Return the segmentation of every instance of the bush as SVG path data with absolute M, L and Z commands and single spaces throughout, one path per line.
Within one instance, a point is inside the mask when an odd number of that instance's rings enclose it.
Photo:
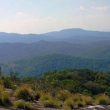
M 15 91 L 15 96 L 19 99 L 24 99 L 22 100 L 30 101 L 34 100 L 34 94 L 33 90 L 28 86 L 24 85 L 20 87 Z
M 65 106 L 70 108 L 71 109 L 72 109 L 85 106 L 85 102 L 84 101 L 80 95 L 75 95 L 77 94 L 73 95 L 74 96 L 70 98 L 66 100 L 65 99 L 64 106 L 65 108 Z
M 60 108 L 61 106 L 60 102 L 56 100 L 50 99 L 51 100 L 47 100 L 42 102 L 44 106 L 44 107 L 55 108 Z
M 73 98 L 74 103 L 81 103 L 84 105 L 92 105 L 93 103 L 93 98 L 91 96 L 79 94 L 75 94 L 74 93 Z M 79 104 L 79 105 L 80 105 L 81 104 Z
M 10 78 L 7 77 L 6 76 L 3 80 L 4 87 L 6 88 L 13 89 L 13 86 L 14 84 Z
M 22 100 L 19 100 L 14 103 L 14 107 L 17 108 L 27 110 L 32 110 L 33 108 L 32 109 L 32 104 L 28 102 L 26 102 Z
M 0 85 L 4 85 L 3 81 L 0 77 Z
M 9 96 L 7 92 L 5 90 L 3 86 L 0 86 L 0 105 L 5 106 L 9 105 L 10 103 Z
M 49 100 L 53 98 L 52 97 L 49 93 L 45 93 L 41 95 L 40 100 L 43 101 Z
M 82 107 L 86 105 L 92 105 L 93 101 L 91 97 L 89 96 L 84 95 L 80 94 L 73 94 L 70 98 L 66 99 L 64 103 L 64 108 L 65 106 L 70 108 L 73 109 L 78 107 Z
M 57 97 L 59 100 L 64 101 L 70 97 L 71 97 L 71 93 L 70 92 L 66 90 L 61 90 L 63 91 L 58 92 Z
M 82 101 L 82 95 L 80 94 L 73 94 L 72 97 L 74 102 Z
M 72 110 L 70 106 L 64 105 L 63 108 L 65 110 Z
M 79 101 L 76 103 L 77 107 L 84 107 L 85 106 L 85 102 L 81 101 Z
M 99 95 L 98 97 L 97 95 L 95 99 L 97 100 L 95 100 L 96 104 L 105 105 L 106 105 L 110 104 L 110 98 L 106 95 Z
M 56 108 L 60 108 L 62 105 L 62 103 L 53 97 L 49 94 L 42 94 L 41 98 L 40 99 L 42 103 L 44 106 L 45 107 Z
M 41 96 L 42 95 L 38 92 L 36 92 L 35 95 L 35 100 L 39 100 Z
M 93 103 L 93 98 L 90 96 L 82 95 L 81 97 L 82 99 L 85 103 L 85 105 L 92 105 Z
M 65 110 L 66 110 L 66 108 L 70 109 L 70 110 L 74 108 L 74 102 L 72 98 L 68 98 L 70 99 L 65 100 L 64 105 L 65 106 L 63 106 Z

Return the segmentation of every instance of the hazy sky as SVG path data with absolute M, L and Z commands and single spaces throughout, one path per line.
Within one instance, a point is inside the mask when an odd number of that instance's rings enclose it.
M 8 32 L 27 33 L 42 33 L 55 30 L 59 30 L 65 28 L 81 28 L 93 30 L 108 31 L 110 31 L 110 0 L 0 0 L 0 31 L 4 32 Z

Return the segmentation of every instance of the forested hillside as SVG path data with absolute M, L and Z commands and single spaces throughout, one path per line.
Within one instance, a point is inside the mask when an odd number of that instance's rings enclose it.
M 67 29 L 55 32 L 51 32 L 43 34 L 22 34 L 4 33 L 0 33 L 0 65 L 2 66 L 2 70 L 4 73 L 8 73 L 11 71 L 18 72 L 22 74 L 20 75 L 30 75 L 35 76 L 44 72 L 48 72 L 49 71 L 66 69 L 77 68 L 84 68 L 102 71 L 110 71 L 110 37 L 110 33 L 108 32 L 89 31 L 87 30 L 72 28 L 74 29 Z
M 89 59 L 77 57 L 68 56 L 59 54 L 52 54 L 54 55 L 49 55 L 38 57 L 28 59 L 24 60 L 20 60 L 16 62 L 11 63 L 2 65 L 2 71 L 4 71 L 4 73 L 9 73 L 11 71 L 17 72 L 22 75 L 25 76 L 25 75 L 30 76 L 36 76 L 45 72 L 57 70 L 69 69 L 73 68 L 78 69 L 82 69 L 80 68 L 85 69 L 83 68 L 90 69 L 100 71 L 106 71 L 104 72 L 110 71 L 110 60 L 108 59 Z

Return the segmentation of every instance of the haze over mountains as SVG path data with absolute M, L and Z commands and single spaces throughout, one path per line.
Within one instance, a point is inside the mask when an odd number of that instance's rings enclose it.
M 30 43 L 37 42 L 41 40 L 50 41 L 64 41 L 74 43 L 82 43 L 93 42 L 105 40 L 110 40 L 110 32 L 105 32 L 93 31 L 89 31 L 78 28 L 75 28 L 71 29 L 66 29 L 64 30 L 51 32 L 43 34 L 23 34 L 9 33 L 5 33 L 1 32 L 0 35 L 0 43 Z
M 76 67 L 75 63 L 78 61 L 78 67 L 91 68 L 92 66 L 90 67 L 88 66 L 92 60 L 97 61 L 92 64 L 98 66 L 98 69 L 102 70 L 102 67 L 103 63 L 107 63 L 106 67 L 110 67 L 107 65 L 109 65 L 110 49 L 110 32 L 105 32 L 91 31 L 75 28 L 72 29 L 67 29 L 60 31 L 53 32 L 42 34 L 24 34 L 4 33 L 0 33 L 0 63 L 10 64 L 20 61 L 21 63 L 23 59 L 26 62 L 31 62 L 29 63 L 25 64 L 24 62 L 23 67 L 28 68 L 33 66 L 34 70 L 33 69 L 34 72 L 30 71 L 34 74 L 39 71 L 39 73 L 44 72 L 51 70 L 59 69 Z M 50 62 L 52 62 L 46 65 L 48 65 L 47 69 L 43 69 L 46 71 L 41 71 L 44 66 L 46 62 L 44 61 Z M 35 59 L 35 61 L 32 66 L 32 60 Z M 89 63 L 84 64 L 85 60 L 86 62 L 88 61 Z M 110 70 L 107 68 L 108 72 Z M 52 65 L 56 65 L 57 66 L 52 66 Z M 50 56 L 51 54 L 51 58 L 49 58 Z M 38 60 L 40 57 L 40 61 Z M 104 70 L 106 70 L 104 66 Z M 67 66 L 70 65 L 71 63 L 71 66 Z M 22 67 L 17 66 L 20 68 Z M 56 63 L 55 61 L 56 58 Z M 74 60 L 77 59 L 79 60 Z M 67 62 L 68 64 L 65 63 Z

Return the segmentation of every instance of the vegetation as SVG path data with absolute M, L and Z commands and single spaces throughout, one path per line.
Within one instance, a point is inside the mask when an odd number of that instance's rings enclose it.
M 110 65 L 110 59 L 108 58 L 109 59 L 103 58 L 102 59 L 96 58 L 92 59 L 92 57 L 88 58 L 82 57 L 76 57 L 67 55 L 57 54 L 54 54 L 50 55 L 43 55 L 39 57 L 31 58 L 17 61 L 12 63 L 13 64 L 3 65 L 3 67 L 4 71 L 8 73 L 9 73 L 11 69 L 13 69 L 18 72 L 20 72 L 18 73 L 24 76 L 35 76 L 49 71 L 53 71 L 55 70 L 60 71 L 66 69 L 73 69 L 71 68 L 80 69 L 84 68 L 91 69 L 97 71 L 102 71 L 106 72 L 110 71 L 109 63 Z M 14 67 L 14 69 L 12 65 L 16 65 Z M 7 71 L 7 65 L 9 69 Z M 91 55 L 94 53 L 89 54 Z M 99 54 L 98 57 L 100 56 Z M 30 74 L 31 73 L 33 74 Z
M 96 97 L 96 104 L 105 105 L 109 105 L 110 103 L 110 98 L 106 95 L 100 95 Z
M 30 101 L 34 100 L 34 93 L 32 89 L 28 86 L 26 85 L 22 85 L 22 86 L 18 88 L 15 92 L 15 96 L 19 99 L 24 99 L 22 100 Z
M 59 100 L 55 97 L 54 97 L 49 93 L 44 93 L 44 95 L 43 93 L 40 99 L 40 100 L 44 106 L 44 107 L 57 108 L 61 108 L 62 104 L 60 100 Z
M 5 90 L 3 86 L 0 86 L 0 105 L 3 106 L 8 106 L 10 104 L 9 95 Z
M 71 70 L 57 71 L 45 73 L 38 77 L 24 77 L 14 76 L 11 74 L 7 76 L 5 76 L 1 75 L 0 80 L 0 106 L 9 106 L 15 109 L 35 110 L 37 110 L 36 106 L 38 102 L 41 103 L 42 107 L 56 108 L 60 108 L 66 110 L 70 110 L 76 108 L 84 107 L 90 105 L 98 105 L 96 104 L 103 105 L 109 105 L 110 103 L 110 75 L 109 73 L 105 73 L 88 70 L 84 69 L 79 69 L 81 70 L 73 69 L 75 70 Z
M 14 107 L 17 108 L 27 110 L 32 110 L 32 106 L 31 103 L 23 101 L 24 100 L 19 100 L 14 102 Z
M 83 70 L 79 69 L 81 70 L 69 70 L 61 71 L 49 72 L 43 75 L 41 80 L 42 82 L 40 83 L 44 83 L 47 88 L 48 86 L 48 90 L 46 91 L 49 91 L 54 90 L 51 92 L 55 92 L 64 89 L 62 90 L 67 90 L 72 93 L 79 93 L 89 95 L 95 95 L 103 93 L 105 93 L 109 94 L 110 91 L 108 90 L 110 83 L 110 74 L 108 73 L 95 72 L 90 70 L 86 70 L 82 69 Z M 45 87 L 44 88 L 45 90 Z

